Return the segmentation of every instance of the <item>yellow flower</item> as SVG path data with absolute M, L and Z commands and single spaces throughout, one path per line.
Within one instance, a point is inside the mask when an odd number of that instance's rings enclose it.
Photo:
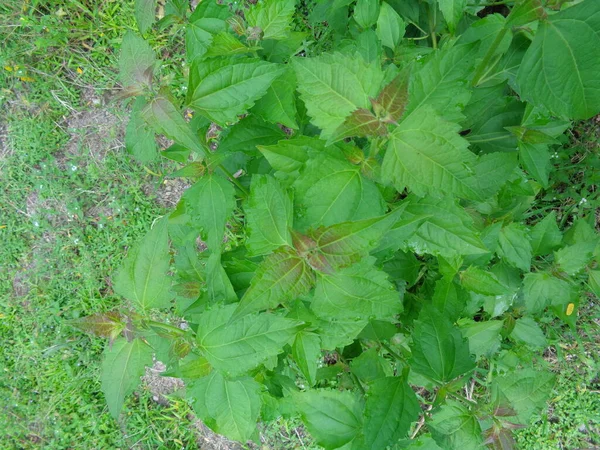
M 82 69 L 78 67 L 76 70 L 78 74 L 82 74 L 83 72 L 83 70 Z

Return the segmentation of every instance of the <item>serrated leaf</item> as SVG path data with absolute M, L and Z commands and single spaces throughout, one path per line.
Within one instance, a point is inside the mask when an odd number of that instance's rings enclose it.
M 265 120 L 274 123 L 279 123 L 291 129 L 298 129 L 298 124 L 296 118 L 297 112 L 296 85 L 297 83 L 295 73 L 288 67 L 283 74 L 274 80 L 267 90 L 264 96 L 257 100 L 252 112 L 254 112 Z
M 431 108 L 422 108 L 417 112 L 411 114 L 391 133 L 390 140 L 382 165 L 382 176 L 397 186 L 407 186 L 417 195 L 422 196 L 432 193 L 443 192 L 470 199 L 480 199 L 475 179 L 469 167 L 475 165 L 476 156 L 468 150 L 468 142 L 459 135 L 460 126 L 441 120 Z
M 313 390 L 293 395 L 297 408 L 305 425 L 318 444 L 328 450 L 338 448 L 354 439 L 360 431 L 362 424 L 362 415 L 361 406 L 357 396 L 348 391 L 343 392 L 320 389 L 321 390 Z
M 376 347 L 371 347 L 352 360 L 350 364 L 351 370 L 361 381 L 369 383 L 382 378 L 393 376 L 393 370 L 388 360 L 380 356 Z
M 384 1 L 381 5 L 377 22 L 376 32 L 383 45 L 393 50 L 398 46 L 404 36 L 406 25 L 404 21 L 396 11 L 394 8 Z
M 240 54 L 251 53 L 252 49 L 243 44 L 240 40 L 228 32 L 224 31 L 217 34 L 213 35 L 210 45 L 204 55 L 206 58 L 221 57 L 226 57 Z
M 330 145 L 340 140 L 350 137 L 357 137 L 380 136 L 387 134 L 387 127 L 370 111 L 364 108 L 360 108 L 353 111 L 345 120 L 342 125 L 336 129 L 332 136 L 328 139 L 327 144 Z
M 139 310 L 143 311 L 153 308 L 163 308 L 168 307 L 171 296 L 170 292 L 171 280 L 167 274 L 170 264 L 170 259 L 167 226 L 167 219 L 159 220 L 155 225 L 137 245 L 131 249 L 114 278 L 113 283 L 114 291 L 134 304 Z
M 247 22 L 250 27 L 257 27 L 261 29 L 263 34 L 263 39 L 273 39 L 278 40 L 287 38 L 287 33 L 291 24 L 296 5 L 296 0 L 262 0 L 252 6 L 245 14 Z
M 433 419 L 427 424 L 430 430 L 433 438 L 441 448 L 451 450 L 478 450 L 482 448 L 482 434 L 480 425 L 476 417 L 463 405 L 455 401 L 449 401 L 433 414 Z
M 572 290 L 570 284 L 566 281 L 555 277 L 545 272 L 539 272 L 526 274 L 524 278 L 523 293 L 526 309 L 531 315 L 542 311 L 547 307 L 554 304 L 559 305 L 566 305 L 571 300 L 572 294 Z
M 158 153 L 154 132 L 150 130 L 141 113 L 147 102 L 143 96 L 136 97 L 136 99 L 131 111 L 130 119 L 126 128 L 125 143 L 127 151 L 132 154 L 135 158 L 141 162 L 149 162 L 157 159 Z
M 127 32 L 124 37 L 121 47 L 121 53 L 119 59 L 119 76 L 124 88 L 134 88 L 142 91 L 151 84 L 154 66 L 156 62 L 154 52 L 148 43 L 141 37 L 131 32 Z
M 379 16 L 380 8 L 380 2 L 371 0 L 358 0 L 354 8 L 353 16 L 356 21 L 361 27 L 365 29 L 369 28 L 376 23 Z
M 140 378 L 144 373 L 145 365 L 152 365 L 152 356 L 153 352 L 151 348 L 139 339 L 135 339 L 129 343 L 125 338 L 116 339 L 112 346 L 107 346 L 104 352 L 104 357 L 102 363 L 102 373 L 101 378 L 102 390 L 106 398 L 111 415 L 116 419 L 121 412 L 125 397 L 130 394 L 137 388 L 140 383 Z
M 188 212 L 194 221 L 196 225 L 202 229 L 208 248 L 215 252 L 219 252 L 222 242 L 226 223 L 232 213 L 235 206 L 235 193 L 234 189 L 230 183 L 222 177 L 214 174 L 210 174 L 200 179 L 191 187 L 185 192 L 183 198 Z
M 258 154 L 257 150 L 257 146 L 262 145 L 270 145 L 275 144 L 286 137 L 285 133 L 276 125 L 264 121 L 259 117 L 254 115 L 250 115 L 229 128 L 228 133 L 223 137 L 219 143 L 218 149 L 219 153 L 227 153 L 242 152 L 253 156 Z
M 600 82 L 600 3 L 593 1 L 586 1 L 550 16 L 539 24 L 534 40 L 524 57 L 517 75 L 517 84 L 520 95 L 538 106 L 543 106 L 556 116 L 571 119 L 588 119 L 600 111 L 600 91 L 597 87 Z
M 190 21 L 186 26 L 186 54 L 188 62 L 192 64 L 203 59 L 211 46 L 215 34 L 226 32 L 226 23 L 223 19 L 207 17 L 194 20 L 190 17 Z
M 540 0 L 518 0 L 507 18 L 507 26 L 512 27 L 517 27 L 522 26 L 537 20 L 546 20 L 547 15 Z
M 267 256 L 259 266 L 249 288 L 242 298 L 233 315 L 233 320 L 253 312 L 276 307 L 280 304 L 294 299 L 308 292 L 314 285 L 315 277 L 313 272 L 304 259 L 299 256 L 294 249 L 285 247 Z
M 321 153 L 308 160 L 300 176 L 294 184 L 295 196 L 295 208 L 296 214 L 295 225 L 298 230 L 304 230 L 310 227 L 327 226 L 342 222 L 369 218 L 383 214 L 385 210 L 385 205 L 382 195 L 374 182 L 365 178 L 361 173 L 360 168 L 342 159 L 333 157 L 326 153 Z
M 509 264 L 526 272 L 530 272 L 532 253 L 530 239 L 527 232 L 523 227 L 516 223 L 511 223 L 501 229 L 499 237 L 499 247 L 497 250 L 498 255 L 502 258 Z
M 291 139 L 279 141 L 276 145 L 264 146 L 258 146 L 259 151 L 263 154 L 275 171 L 275 177 L 285 182 L 286 187 L 290 185 L 296 180 L 309 157 L 309 151 L 312 149 L 320 150 L 324 149 L 324 141 L 316 138 L 303 136 Z
M 495 377 L 492 386 L 492 403 L 498 406 L 506 406 L 511 408 L 517 412 L 518 423 L 529 424 L 529 420 L 532 415 L 546 406 L 546 401 L 552 391 L 555 381 L 555 377 L 552 373 L 536 371 L 532 369 L 525 369 L 512 373 L 507 374 Z
M 588 285 L 591 290 L 596 297 L 600 299 L 600 270 L 591 270 L 589 271 L 588 272 Z
M 375 381 L 370 387 L 365 406 L 365 420 L 363 428 L 365 439 L 366 448 L 375 449 L 384 449 L 393 444 L 407 434 L 412 422 L 418 419 L 421 410 L 419 402 L 414 392 L 403 377 L 387 377 Z
M 318 334 L 302 331 L 297 334 L 293 345 L 292 346 L 292 354 L 295 361 L 308 383 L 308 385 L 312 387 L 316 382 L 316 378 L 317 370 L 321 353 L 321 340 Z
M 463 16 L 464 12 L 466 8 L 467 4 L 466 0 L 438 0 L 438 4 L 443 16 L 447 23 L 450 31 L 453 35 L 455 33 L 456 27 L 459 22 Z
M 566 246 L 554 252 L 555 262 L 561 270 L 570 275 L 574 275 L 584 269 L 590 261 L 593 255 L 594 250 L 596 246 L 596 242 L 592 241 L 584 241 L 572 245 Z
M 293 58 L 293 64 L 298 80 L 298 88 L 313 123 L 322 130 L 321 137 L 327 140 L 337 129 L 351 112 L 359 108 L 368 108 L 370 104 L 370 98 L 375 98 L 380 88 L 385 75 L 376 64 L 367 64 L 360 58 L 355 58 L 337 53 L 335 54 L 324 54 L 320 56 L 311 58 Z
M 461 325 L 461 331 L 463 336 L 468 339 L 470 352 L 478 359 L 482 356 L 490 356 L 499 350 L 501 342 L 500 332 L 503 327 L 503 321 L 499 320 L 489 320 L 487 321 L 470 323 L 466 325 Z
M 145 34 L 147 30 L 151 27 L 154 22 L 155 18 L 156 8 L 156 0 L 135 0 L 134 14 L 137 22 L 140 33 Z
M 125 328 L 126 324 L 121 316 L 118 312 L 108 312 L 103 314 L 96 314 L 76 319 L 70 322 L 70 324 L 79 329 L 97 336 L 108 338 L 113 342 Z
M 206 61 L 193 65 L 190 80 L 190 100 L 189 105 L 204 116 L 221 125 L 236 122 L 239 115 L 245 113 L 258 99 L 264 95 L 273 81 L 282 74 L 284 70 L 283 66 L 254 59 L 227 59 L 223 58 Z
M 549 175 L 552 168 L 550 153 L 546 144 L 532 144 L 523 142 L 519 142 L 518 146 L 519 150 L 519 156 L 522 164 L 529 174 L 545 188 L 547 189 L 549 185 Z
M 533 227 L 531 231 L 531 241 L 533 256 L 546 255 L 558 247 L 559 247 L 562 241 L 562 235 L 558 227 L 556 213 L 555 211 L 552 211 Z
M 260 394 L 261 390 L 261 385 L 250 377 L 243 377 L 235 379 L 228 379 L 218 372 L 214 370 L 210 375 L 195 382 L 190 391 L 195 401 L 194 408 L 204 422 L 209 423 L 216 432 L 232 439 L 243 442 L 249 440 L 256 431 L 256 424 L 260 411 L 262 402 Z
M 415 323 L 413 334 L 413 341 L 411 347 L 412 357 L 409 363 L 412 369 L 419 373 L 428 377 L 438 383 L 445 383 L 473 369 L 475 365 L 470 353 L 468 342 L 463 337 L 459 329 L 453 326 L 449 319 L 440 312 L 431 307 L 424 307 L 419 314 L 419 318 Z
M 474 266 L 471 266 L 461 273 L 460 276 L 462 286 L 471 291 L 484 295 L 502 295 L 507 293 L 508 289 L 492 272 L 486 271 Z
M 494 152 L 480 155 L 476 164 L 473 168 L 475 175 L 480 197 L 484 199 L 489 198 L 495 195 L 509 179 L 517 167 L 518 163 L 515 153 L 498 152 Z
M 238 298 L 230 280 L 222 265 L 220 253 L 215 251 L 209 257 L 206 264 L 206 282 L 208 299 L 211 304 L 218 303 L 229 303 L 236 302 Z
M 237 305 L 229 305 L 205 312 L 198 319 L 197 343 L 204 355 L 214 368 L 231 375 L 238 375 L 253 369 L 266 360 L 277 355 L 282 352 L 285 345 L 291 342 L 293 338 L 302 326 L 301 322 L 288 319 L 269 314 L 253 315 L 248 315 L 232 322 L 232 315 Z
M 245 209 L 248 235 L 246 245 L 251 255 L 264 255 L 272 252 L 283 245 L 291 246 L 292 242 L 290 231 L 293 221 L 293 210 L 291 197 L 273 177 L 266 175 L 253 175 L 250 192 Z
M 445 316 L 449 318 L 452 322 L 456 321 L 464 309 L 468 299 L 467 293 L 462 289 L 450 278 L 444 277 L 436 282 L 434 293 L 432 299 L 432 305 Z
M 162 96 L 158 96 L 145 106 L 141 113 L 148 124 L 158 133 L 163 134 L 168 138 L 173 140 L 179 144 L 197 153 L 202 156 L 205 156 L 205 148 L 198 137 L 174 105 L 166 98 Z
M 381 107 L 381 108 L 385 114 L 384 120 L 394 122 L 398 122 L 403 115 L 408 101 L 409 76 L 410 72 L 407 70 L 402 72 L 397 76 L 387 85 L 383 88 L 376 100 L 375 104 Z
M 516 341 L 524 343 L 530 347 L 539 348 L 546 347 L 547 343 L 544 333 L 534 319 L 530 317 L 522 317 L 517 320 L 510 336 Z

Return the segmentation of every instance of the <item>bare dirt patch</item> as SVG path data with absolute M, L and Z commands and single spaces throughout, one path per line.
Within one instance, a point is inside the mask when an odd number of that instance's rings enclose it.
M 166 179 L 161 182 L 163 183 L 146 183 L 142 189 L 147 196 L 154 197 L 159 206 L 166 208 L 172 208 L 176 206 L 186 189 L 190 187 L 189 183 L 179 178 L 173 179 Z
M 6 163 L 6 160 L 12 155 L 12 151 L 8 144 L 8 127 L 4 123 L 0 122 L 0 169 L 2 169 Z

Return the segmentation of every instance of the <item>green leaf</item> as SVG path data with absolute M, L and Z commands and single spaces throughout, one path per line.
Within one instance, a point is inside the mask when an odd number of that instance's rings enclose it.
M 213 41 L 213 35 L 226 31 L 226 21 L 216 18 L 202 18 L 195 20 L 190 19 L 190 21 L 186 26 L 186 54 L 188 62 L 192 64 L 204 58 Z
M 473 369 L 475 365 L 471 357 L 468 343 L 463 337 L 459 329 L 453 326 L 449 319 L 440 312 L 431 307 L 424 307 L 419 314 L 419 318 L 415 323 L 413 334 L 413 341 L 411 345 L 412 357 L 409 363 L 412 369 L 419 373 L 428 377 L 438 383 L 445 383 Z
M 477 158 L 468 148 L 468 142 L 459 135 L 460 126 L 442 120 L 431 108 L 422 108 L 417 112 L 411 114 L 392 132 L 389 145 L 382 164 L 382 176 L 397 186 L 407 186 L 417 195 L 422 196 L 432 193 L 443 192 L 470 199 L 480 199 L 475 179 L 468 166 L 474 166 Z
M 566 305 L 571 300 L 572 294 L 572 289 L 568 282 L 555 277 L 545 272 L 539 272 L 526 274 L 524 278 L 523 293 L 526 309 L 531 315 L 542 311 L 547 307 L 551 305 Z
M 138 96 L 132 108 L 130 119 L 126 128 L 125 143 L 127 151 L 132 154 L 135 158 L 141 162 L 147 162 L 156 160 L 158 156 L 158 152 L 154 132 L 150 130 L 141 114 L 141 112 L 147 103 L 143 96 Z
M 156 0 L 135 0 L 135 16 L 138 27 L 140 33 L 145 34 L 147 30 L 151 27 L 155 20 L 156 6 Z
M 295 10 L 296 4 L 296 0 L 261 0 L 244 13 L 249 27 L 257 27 L 261 29 L 263 33 L 263 39 L 274 39 L 278 40 L 286 38 L 292 21 L 292 16 Z
M 238 299 L 229 277 L 222 266 L 220 253 L 214 251 L 209 257 L 206 264 L 206 281 L 208 298 L 211 303 L 229 303 L 236 302 Z
M 548 17 L 544 10 L 541 0 L 520 0 L 516 2 L 507 19 L 506 27 L 517 27 L 522 26 L 537 20 L 544 20 Z
M 248 234 L 246 245 L 251 255 L 263 255 L 271 253 L 279 247 L 292 244 L 292 239 L 289 231 L 292 225 L 293 217 L 292 201 L 290 196 L 282 187 L 279 182 L 269 175 L 253 175 L 250 192 L 245 209 L 246 217 L 246 227 Z
M 377 34 L 383 45 L 393 50 L 398 46 L 404 35 L 406 26 L 403 20 L 397 12 L 389 4 L 384 1 L 381 5 L 376 30 Z
M 292 349 L 292 354 L 295 361 L 308 383 L 308 385 L 312 387 L 316 382 L 317 369 L 321 355 L 321 340 L 318 334 L 309 332 L 301 331 L 296 336 Z
M 249 288 L 241 299 L 234 314 L 233 319 L 238 318 L 250 313 L 270 308 L 275 308 L 280 304 L 285 303 L 309 292 L 314 285 L 315 277 L 313 272 L 304 259 L 299 256 L 294 249 L 285 247 L 266 257 L 259 266 Z
M 384 449 L 393 444 L 406 435 L 412 422 L 418 419 L 421 410 L 419 402 L 414 392 L 403 377 L 387 377 L 376 380 L 369 389 L 365 407 L 363 432 L 365 437 L 366 448 L 373 449 Z
M 222 434 L 231 439 L 243 442 L 248 441 L 256 431 L 256 424 L 260 411 L 262 402 L 260 394 L 261 390 L 261 385 L 250 377 L 243 377 L 235 379 L 228 379 L 218 372 L 214 370 L 210 375 L 195 382 L 190 390 L 195 402 L 194 408 L 204 422 L 208 422 L 217 433 Z
M 321 138 L 327 139 L 341 126 L 348 115 L 353 111 L 360 108 L 368 108 L 370 104 L 370 98 L 375 98 L 380 88 L 385 75 L 376 64 L 368 64 L 360 58 L 337 54 L 325 54 L 311 58 L 294 58 L 292 62 L 298 79 L 298 89 L 314 125 L 322 129 Z
M 369 28 L 377 22 L 379 16 L 380 8 L 380 2 L 371 0 L 358 0 L 354 8 L 354 13 L 353 17 L 360 26 L 365 29 Z
M 522 317 L 517 320 L 510 336 L 516 341 L 524 343 L 530 347 L 539 348 L 543 348 L 547 346 L 547 342 L 544 333 L 532 317 Z
M 468 299 L 467 293 L 450 278 L 443 277 L 443 278 L 437 281 L 432 299 L 432 305 L 445 316 L 449 318 L 452 322 L 456 321 L 464 309 Z
M 555 262 L 562 271 L 570 275 L 575 275 L 586 267 L 592 258 L 594 250 L 596 246 L 596 242 L 584 241 L 572 245 L 566 246 L 554 252 Z
M 142 93 L 144 89 L 150 86 L 156 61 L 154 52 L 148 43 L 141 37 L 131 32 L 127 32 L 124 37 L 121 47 L 121 53 L 119 59 L 119 74 L 121 82 L 125 89 L 130 88 L 136 89 Z
M 473 169 L 474 169 L 476 179 L 481 198 L 489 198 L 493 196 L 498 192 L 514 173 L 518 163 L 515 153 L 494 152 L 481 155 Z
M 257 155 L 257 145 L 268 145 L 275 144 L 286 137 L 285 133 L 276 125 L 265 122 L 259 117 L 255 115 L 250 115 L 228 129 L 228 133 L 223 137 L 219 143 L 218 150 L 219 153 L 224 153 L 243 152 L 250 155 Z
M 519 156 L 523 166 L 532 177 L 537 181 L 546 189 L 549 187 L 549 175 L 552 167 L 549 150 L 547 144 L 531 144 L 523 142 L 519 142 L 518 146 L 519 150 Z
M 362 424 L 362 408 L 358 399 L 354 394 L 348 391 L 334 391 L 319 389 L 321 390 L 313 390 L 293 395 L 298 410 L 306 427 L 319 445 L 323 446 L 326 450 L 339 448 L 354 439 L 360 431 Z
M 105 348 L 102 364 L 102 373 L 101 378 L 102 390 L 106 398 L 111 415 L 116 419 L 121 412 L 125 397 L 130 394 L 137 388 L 140 383 L 140 377 L 144 374 L 145 366 L 152 364 L 152 349 L 142 341 L 137 338 L 130 342 L 123 338 L 118 338 L 110 345 Z
M 173 140 L 177 143 L 197 153 L 202 156 L 205 156 L 205 148 L 200 139 L 194 132 L 191 127 L 172 103 L 166 98 L 162 96 L 158 96 L 145 106 L 141 114 L 150 126 L 158 133 L 164 134 L 168 138 Z
M 433 438 L 441 448 L 449 450 L 478 450 L 482 448 L 482 433 L 480 425 L 476 417 L 463 405 L 455 401 L 449 401 L 433 414 L 433 419 L 427 424 L 430 430 Z
M 317 316 L 325 318 L 341 318 L 388 319 L 402 311 L 402 293 L 398 292 L 389 281 L 386 273 L 374 267 L 374 258 L 366 258 L 359 263 L 330 275 L 320 274 L 317 280 L 315 294 L 311 304 L 311 308 Z
M 167 273 L 170 266 L 170 258 L 166 219 L 162 219 L 148 232 L 141 242 L 131 249 L 114 278 L 113 285 L 115 293 L 124 297 L 133 303 L 135 307 L 142 311 L 152 308 L 165 308 L 169 306 L 171 296 L 170 292 L 171 280 Z
M 588 271 L 588 284 L 589 288 L 594 295 L 598 298 L 600 298 L 600 270 L 592 270 Z
M 507 407 L 516 411 L 518 422 L 524 424 L 529 424 L 529 420 L 534 413 L 546 407 L 546 402 L 552 391 L 555 381 L 555 377 L 552 373 L 546 372 L 536 371 L 532 369 L 524 369 L 514 373 L 510 373 L 496 377 L 493 382 L 492 387 L 492 401 L 494 405 Z
M 184 193 L 183 198 L 188 212 L 194 221 L 195 225 L 202 229 L 208 248 L 213 251 L 218 252 L 221 247 L 226 223 L 232 213 L 235 206 L 235 191 L 231 184 L 226 180 L 218 175 L 211 174 L 203 177 Z
M 221 57 L 225 57 L 252 52 L 252 49 L 243 44 L 241 41 L 227 31 L 223 31 L 213 36 L 211 43 L 204 56 L 207 58 Z
M 385 210 L 385 204 L 382 196 L 376 185 L 361 174 L 360 168 L 342 159 L 335 158 L 325 153 L 320 153 L 315 157 L 308 160 L 300 176 L 294 184 L 296 217 L 295 224 L 297 229 L 304 230 L 310 227 L 327 226 L 342 222 L 369 218 L 383 214 Z
M 501 229 L 499 237 L 499 247 L 497 250 L 498 255 L 502 258 L 509 264 L 526 272 L 530 272 L 532 254 L 532 250 L 529 236 L 524 227 L 516 223 L 511 223 Z
M 458 24 L 462 18 L 467 5 L 467 0 L 438 0 L 438 4 L 443 16 L 447 23 L 450 31 L 453 35 L 455 32 Z
M 361 108 L 352 112 L 350 116 L 347 117 L 343 123 L 334 133 L 326 143 L 330 145 L 340 140 L 352 137 L 383 136 L 387 134 L 387 127 L 370 111 L 367 109 Z
M 258 146 L 259 151 L 263 154 L 275 171 L 275 177 L 285 182 L 286 187 L 290 185 L 296 180 L 309 157 L 309 151 L 312 149 L 320 150 L 324 149 L 324 142 L 316 138 L 301 136 L 302 137 L 279 141 L 276 145 L 264 146 Z
M 517 75 L 518 91 L 523 98 L 538 106 L 543 106 L 556 116 L 572 119 L 587 119 L 600 112 L 600 91 L 597 87 L 600 80 L 600 3 L 593 1 L 585 1 L 549 17 L 540 23 L 533 42 L 524 57 Z
M 463 336 L 468 339 L 470 352 L 478 359 L 482 356 L 490 357 L 500 349 L 501 339 L 500 332 L 503 327 L 503 321 L 499 320 L 489 320 L 481 322 L 473 322 L 460 327 Z
M 290 68 L 286 68 L 285 72 L 279 77 L 274 80 L 267 90 L 264 96 L 256 101 L 253 111 L 265 120 L 275 124 L 279 123 L 291 129 L 298 129 L 298 124 L 296 118 L 297 113 L 296 98 L 296 78 L 295 74 Z
M 556 212 L 553 210 L 532 228 L 531 233 L 531 243 L 533 254 L 535 256 L 548 254 L 558 247 L 559 247 L 562 241 L 562 235 L 558 227 L 557 222 Z
M 201 114 L 220 125 L 224 125 L 228 122 L 233 123 L 238 120 L 238 116 L 245 113 L 258 99 L 264 95 L 273 81 L 283 73 L 284 68 L 279 65 L 253 59 L 227 59 L 223 58 L 206 61 L 194 65 L 190 77 L 190 100 L 189 105 Z
M 474 266 L 470 266 L 467 270 L 463 271 L 460 275 L 461 283 L 464 288 L 482 295 L 502 295 L 507 293 L 508 287 L 506 286 L 491 272 L 480 269 Z
M 236 305 L 230 305 L 203 313 L 197 320 L 198 325 L 197 340 L 199 347 L 206 358 L 214 368 L 231 375 L 238 375 L 253 369 L 269 358 L 274 357 L 283 351 L 283 347 L 291 341 L 301 327 L 301 322 L 288 319 L 269 314 L 253 315 L 248 315 L 236 321 L 231 321 Z
M 352 360 L 350 364 L 351 370 L 362 382 L 370 383 L 380 378 L 391 377 L 393 374 L 393 370 L 389 361 L 379 355 L 376 347 L 371 347 Z

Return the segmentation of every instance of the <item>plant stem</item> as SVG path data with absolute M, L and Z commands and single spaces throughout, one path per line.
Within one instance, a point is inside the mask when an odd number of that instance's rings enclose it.
M 233 184 L 237 186 L 242 192 L 245 196 L 249 196 L 249 193 L 239 181 L 221 164 L 220 163 L 217 167 L 223 171 Z
M 476 70 L 475 75 L 472 82 L 472 86 L 477 86 L 483 75 L 486 69 L 496 50 L 502 41 L 508 31 L 509 31 L 507 27 L 504 27 L 498 34 L 488 50 L 484 58 Z
M 433 14 L 430 9 L 429 19 L 430 31 L 432 42 L 432 47 L 436 50 L 438 46 L 437 43 L 437 37 L 435 32 L 436 22 L 436 15 L 437 9 L 435 6 L 433 9 Z
M 400 361 L 405 362 L 406 362 L 405 358 L 403 357 L 392 349 L 391 348 L 390 346 L 383 342 L 380 342 L 381 346 L 389 353 L 395 358 Z
M 355 384 L 359 389 L 364 396 L 366 392 L 360 381 L 357 376 L 353 373 L 349 367 L 350 367 L 346 359 L 338 352 L 341 361 L 349 368 L 349 372 Z

